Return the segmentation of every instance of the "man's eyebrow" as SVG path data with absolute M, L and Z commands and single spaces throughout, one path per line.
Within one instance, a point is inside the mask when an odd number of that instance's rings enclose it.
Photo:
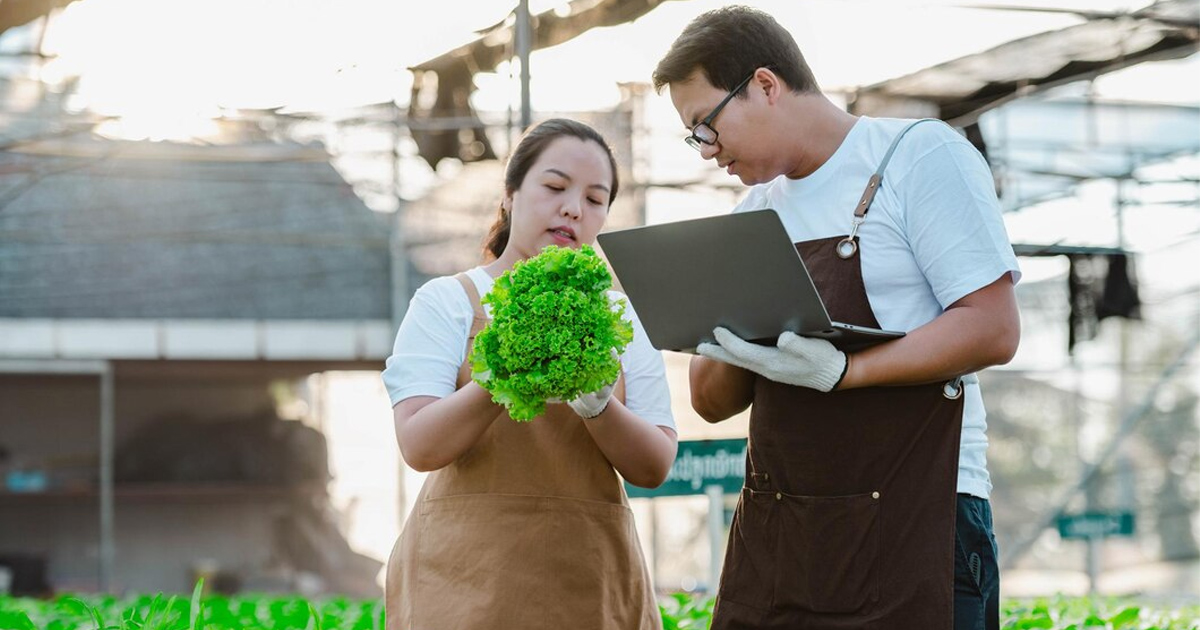
M 553 173 L 569 181 L 573 179 L 568 174 L 560 170 L 551 167 L 546 169 L 546 172 Z M 608 193 L 610 189 L 606 186 L 601 184 L 594 184 L 588 187 L 601 190 Z

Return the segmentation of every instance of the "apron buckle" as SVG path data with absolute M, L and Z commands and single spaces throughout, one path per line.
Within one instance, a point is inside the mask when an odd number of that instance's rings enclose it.
M 943 396 L 947 399 L 952 400 L 956 400 L 961 397 L 965 388 L 963 381 L 963 377 L 959 376 L 943 384 Z
M 843 259 L 850 259 L 856 254 L 858 247 L 856 242 L 849 237 L 847 237 L 838 242 L 836 248 L 836 252 L 839 257 Z
M 848 259 L 854 256 L 858 249 L 856 238 L 859 227 L 865 222 L 865 217 L 855 216 L 852 220 L 852 228 L 848 236 L 839 241 L 836 246 L 835 250 L 838 256 L 843 259 Z

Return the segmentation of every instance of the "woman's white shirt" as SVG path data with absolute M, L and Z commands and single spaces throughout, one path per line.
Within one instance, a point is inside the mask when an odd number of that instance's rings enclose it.
M 392 354 L 386 361 L 382 377 L 393 406 L 403 400 L 417 396 L 446 397 L 455 391 L 459 368 L 466 358 L 467 341 L 474 316 L 473 307 L 464 289 L 453 276 L 444 276 L 428 281 L 414 294 L 396 336 Z M 634 327 L 634 338 L 620 358 L 626 386 L 626 405 L 633 413 L 654 425 L 676 428 L 672 412 L 664 362 L 660 352 L 651 346 L 639 319 L 626 298 L 624 316 Z M 466 272 L 481 297 L 491 290 L 494 280 L 481 266 Z M 625 299 L 619 291 L 609 291 L 610 300 Z

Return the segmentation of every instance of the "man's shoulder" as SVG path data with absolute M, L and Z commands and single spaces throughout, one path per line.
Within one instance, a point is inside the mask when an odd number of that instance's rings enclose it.
M 977 166 L 986 166 L 979 152 L 961 132 L 943 121 L 934 119 L 918 124 L 923 119 L 873 119 L 875 128 L 871 131 L 875 139 L 874 148 L 881 158 L 899 134 L 909 127 L 894 151 L 888 170 L 894 177 L 907 172 L 919 163 L 950 163 L 966 164 L 973 168 Z
M 959 131 L 943 121 L 936 119 L 873 118 L 867 119 L 869 135 L 886 140 L 886 146 L 890 146 L 891 142 L 908 128 L 897 151 L 903 148 L 908 149 L 932 148 L 949 143 L 969 143 Z

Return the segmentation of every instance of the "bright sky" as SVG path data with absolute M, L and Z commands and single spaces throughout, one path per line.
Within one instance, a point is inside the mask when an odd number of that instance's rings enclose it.
M 45 42 L 45 51 L 58 56 L 43 69 L 46 79 L 82 76 L 77 106 L 140 121 L 137 127 L 184 126 L 188 119 L 210 119 L 224 107 L 260 108 L 286 105 L 297 109 L 324 110 L 395 99 L 406 101 L 411 78 L 405 69 L 473 38 L 473 31 L 503 21 L 510 6 L 495 0 L 447 0 L 439 2 L 376 0 L 80 0 L 55 16 Z M 1082 20 L 1070 14 L 961 8 L 951 1 L 877 0 L 767 0 L 748 3 L 770 11 L 792 30 L 826 90 L 872 83 L 1034 33 L 1077 24 Z M 617 102 L 617 81 L 644 81 L 674 35 L 695 15 L 726 3 L 713 0 L 668 1 L 633 24 L 593 31 L 552 51 L 534 53 L 531 63 L 534 108 L 563 111 L 601 109 Z M 518 86 L 504 63 L 495 75 L 480 77 L 476 104 L 480 109 L 503 110 L 518 98 Z M 1143 3 L 1108 0 L 1059 0 L 1052 6 L 1094 10 L 1135 8 Z M 5 48 L 29 46 L 36 36 L 33 28 L 4 37 Z M 549 0 L 533 0 L 534 13 L 565 4 Z M 1142 90 L 1165 91 L 1162 81 L 1143 81 Z M 1011 5 L 1047 5 L 1039 2 L 1007 2 Z
M 44 51 L 57 56 L 42 68 L 42 78 L 54 83 L 81 76 L 72 107 L 120 117 L 99 130 L 113 137 L 180 140 L 212 133 L 223 109 L 284 107 L 293 110 L 332 111 L 385 101 L 407 102 L 412 77 L 406 69 L 475 38 L 474 32 L 505 20 L 512 5 L 499 0 L 446 0 L 439 2 L 368 0 L 79 0 L 55 16 L 45 40 Z M 1025 36 L 1082 23 L 1075 14 L 967 8 L 968 0 L 747 0 L 774 15 L 794 33 L 824 89 L 834 91 L 875 83 Z M 631 24 L 596 30 L 550 50 L 534 52 L 531 61 L 533 108 L 542 111 L 584 111 L 612 108 L 620 98 L 618 82 L 645 82 L 672 39 L 694 16 L 726 3 L 717 0 L 670 0 Z M 1146 64 L 1101 78 L 1095 88 L 1100 96 L 1195 104 L 1200 102 L 1200 55 L 1185 62 Z M 689 178 L 700 165 L 676 138 L 683 130 L 666 96 L 654 95 L 647 101 L 654 178 Z M 477 76 L 476 109 L 498 113 L 520 105 L 516 69 L 503 62 L 495 73 Z M 1115 11 L 1135 9 L 1146 3 L 1127 0 L 1016 0 L 1005 5 Z M 0 50 L 26 50 L 36 43 L 38 29 L 26 27 L 0 38 Z M 439 179 L 419 169 L 404 174 L 405 195 L 416 196 Z M 530 0 L 533 13 L 565 6 L 560 0 Z M 658 221 L 653 206 L 647 216 Z

